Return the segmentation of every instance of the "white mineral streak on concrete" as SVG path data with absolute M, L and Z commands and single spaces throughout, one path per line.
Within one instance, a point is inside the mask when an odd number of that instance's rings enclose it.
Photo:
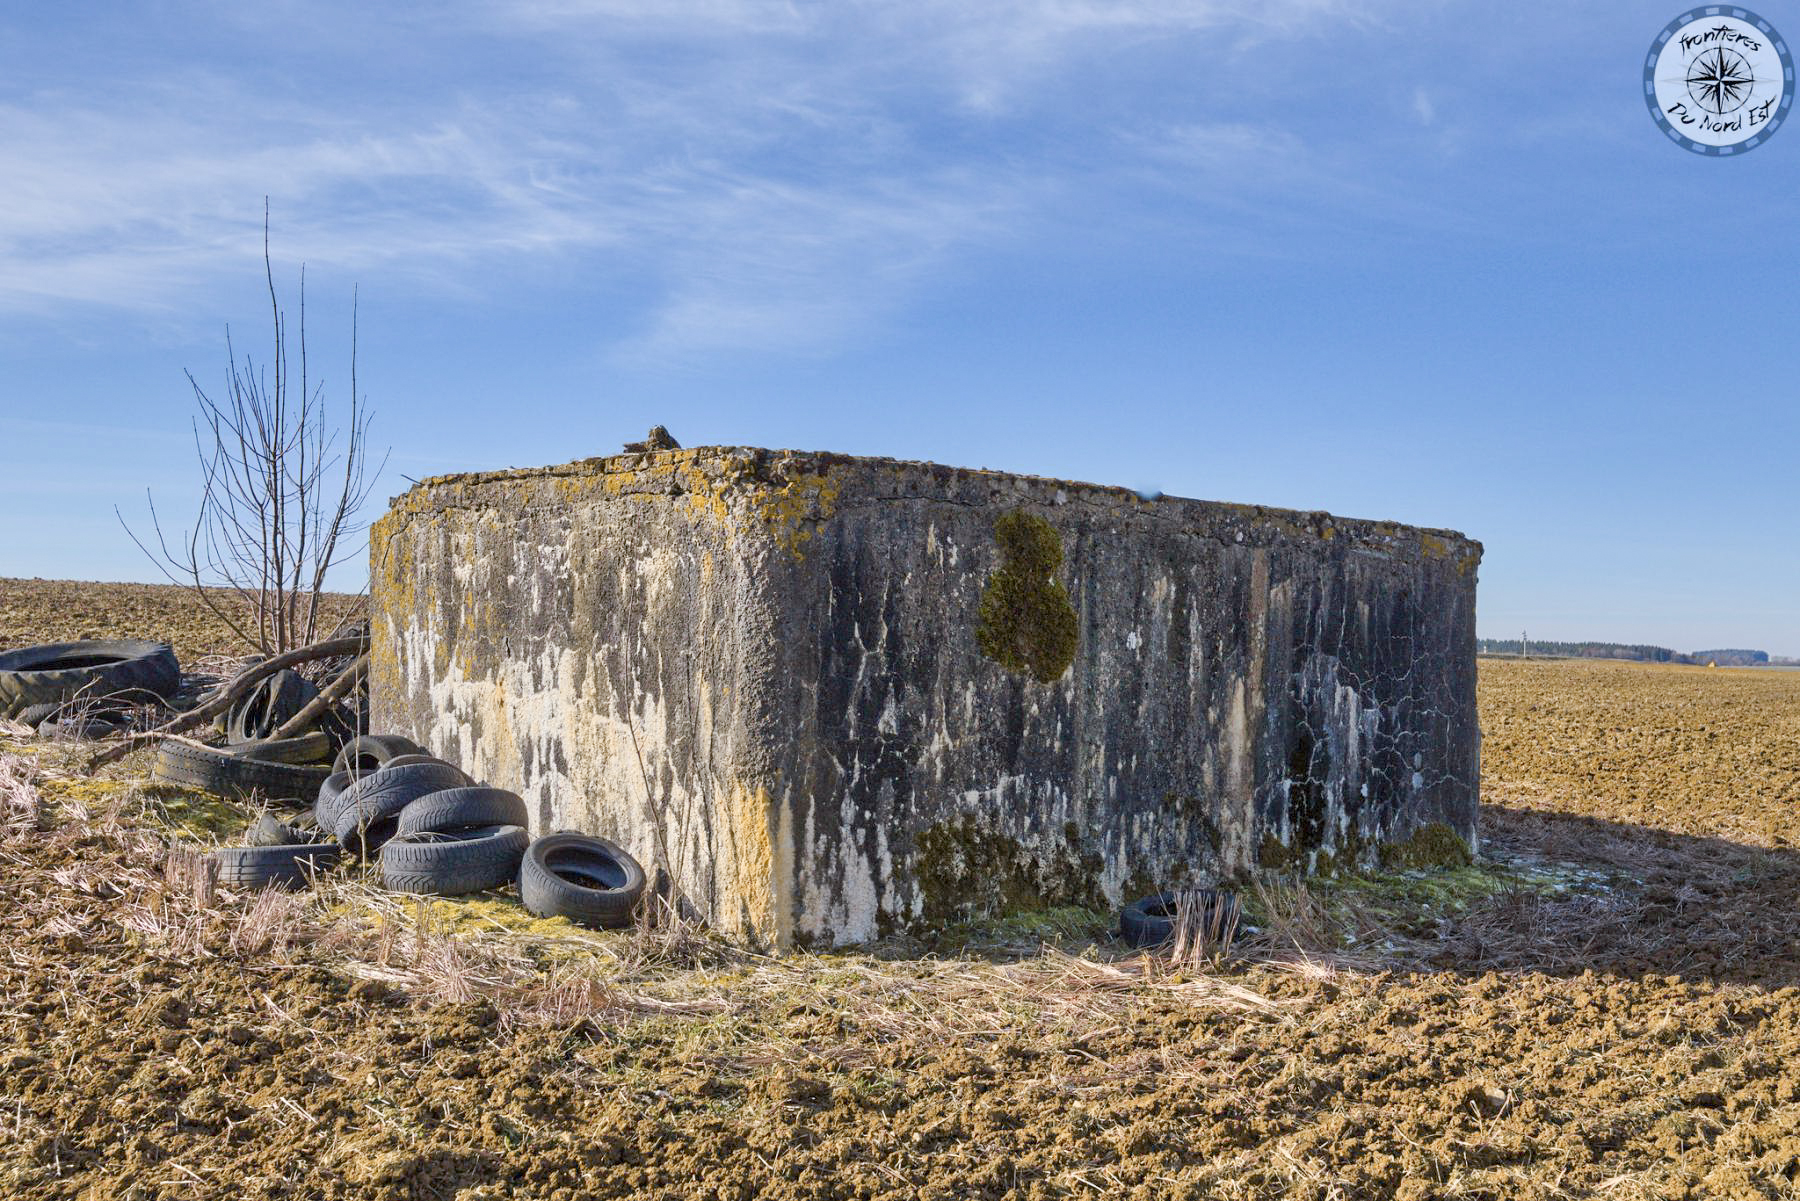
M 821 842 L 812 846 L 812 861 L 816 863 L 832 862 L 838 864 L 838 886 L 830 891 L 822 905 L 820 892 L 810 878 L 801 910 L 796 916 L 797 927 L 814 936 L 841 942 L 864 942 L 877 936 L 879 907 L 878 866 L 863 850 L 857 838 L 858 807 L 847 791 L 838 805 L 840 824 L 833 830 L 823 833 Z M 890 783 L 883 781 L 881 801 L 890 809 L 894 801 Z M 831 840 L 835 845 L 824 845 L 824 840 Z
M 1232 814 L 1250 812 L 1253 804 L 1255 785 L 1254 751 L 1244 679 L 1238 678 L 1232 681 L 1222 752 L 1226 764 L 1222 810 Z M 1246 822 L 1228 821 L 1222 823 L 1220 832 L 1227 851 L 1235 855 L 1245 855 L 1252 838 Z

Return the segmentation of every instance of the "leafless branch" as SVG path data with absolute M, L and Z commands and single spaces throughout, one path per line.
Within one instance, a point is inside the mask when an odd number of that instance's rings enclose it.
M 280 670 L 304 662 L 350 654 L 366 657 L 370 641 L 365 634 L 331 639 L 290 650 L 248 668 L 217 689 L 209 700 L 156 729 L 132 736 L 92 758 L 86 766 L 90 772 L 133 751 L 199 725 L 206 720 L 226 711 L 254 686 Z
M 276 655 L 319 637 L 320 597 L 330 570 L 361 549 L 353 543 L 367 528 L 357 517 L 387 462 L 385 454 L 371 473 L 367 457 L 370 415 L 358 389 L 357 301 L 353 293 L 348 421 L 340 430 L 331 424 L 322 383 L 310 375 L 306 322 L 305 271 L 300 271 L 298 392 L 290 389 L 290 338 L 272 267 L 266 200 L 263 252 L 273 346 L 269 362 L 259 364 L 238 355 L 228 327 L 225 391 L 212 396 L 188 373 L 198 409 L 193 425 L 201 488 L 195 519 L 178 540 L 169 538 L 152 499 L 150 509 L 151 538 L 141 537 L 118 515 L 131 538 L 171 581 L 194 591 L 205 606 L 252 649 Z
M 269 736 L 272 740 L 294 737 L 308 729 L 322 717 L 331 706 L 358 686 L 366 676 L 369 665 L 369 654 L 365 651 L 311 700 Z

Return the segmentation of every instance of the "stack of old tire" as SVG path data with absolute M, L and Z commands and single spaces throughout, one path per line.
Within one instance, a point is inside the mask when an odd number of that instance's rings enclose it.
M 642 869 L 626 851 L 607 840 L 563 832 L 531 840 L 525 828 L 528 816 L 523 800 L 513 792 L 478 784 L 453 764 L 429 754 L 411 740 L 395 735 L 363 735 L 346 742 L 319 787 L 312 817 L 317 833 L 331 842 L 308 842 L 297 828 L 279 825 L 259 831 L 266 838 L 294 836 L 279 845 L 220 850 L 221 878 L 243 886 L 296 885 L 347 856 L 366 862 L 379 860 L 384 886 L 399 892 L 453 897 L 517 883 L 526 908 L 537 916 L 563 916 L 590 926 L 615 927 L 627 924 L 646 883 Z
M 352 734 L 342 713 L 328 709 L 315 729 L 291 738 L 271 737 L 318 695 L 317 687 L 290 669 L 283 669 L 259 682 L 215 721 L 215 728 L 228 739 L 223 746 L 213 747 L 187 741 L 166 740 L 160 744 L 152 769 L 153 780 L 195 788 L 228 798 L 247 798 L 254 795 L 267 799 L 304 802 L 316 794 L 332 769 L 323 765 Z

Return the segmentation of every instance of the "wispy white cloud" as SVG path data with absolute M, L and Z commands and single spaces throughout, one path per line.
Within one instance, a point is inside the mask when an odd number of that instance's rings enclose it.
M 1437 114 L 1436 106 L 1429 92 L 1421 87 L 1414 90 L 1412 103 L 1413 111 L 1420 124 L 1429 126 L 1436 122 Z
M 828 344 L 849 333 L 907 293 L 923 274 L 936 270 L 957 245 L 1000 235 L 1007 216 L 1022 203 L 1022 188 L 1014 181 L 953 172 L 927 179 L 877 182 L 852 191 L 814 189 L 747 179 L 678 210 L 678 219 L 693 226 L 689 237 L 678 241 L 672 283 L 664 304 L 625 349 L 632 355 L 666 359 L 692 347 L 750 348 Z
M 485 253 L 565 249 L 602 243 L 607 231 L 560 201 L 554 187 L 534 179 L 530 158 L 495 131 L 448 122 L 376 134 L 301 121 L 216 122 L 170 111 L 77 110 L 46 114 L 14 106 L 0 109 L 9 137 L 0 143 L 0 177 L 12 182 L 0 202 L 0 248 L 9 268 L 0 278 L 0 308 L 22 309 L 65 300 L 159 311 L 186 302 L 188 290 L 227 270 L 240 271 L 260 251 L 261 197 L 272 196 L 280 221 L 278 255 L 361 269 L 391 267 L 426 274 Z
M 1093 61 L 1116 73 L 1116 55 L 1196 33 L 1246 39 L 1309 37 L 1325 26 L 1370 19 L 1355 0 L 1160 0 L 830 5 L 724 0 L 669 5 L 641 0 L 473 0 L 445 17 L 450 55 L 425 91 L 360 79 L 339 97 L 322 88 L 303 103 L 219 58 L 200 73 L 145 67 L 143 77 L 51 97 L 0 98 L 0 255 L 0 313 L 97 304 L 164 313 L 191 304 L 193 293 L 256 262 L 263 195 L 275 205 L 278 256 L 424 288 L 473 291 L 496 277 L 581 261 L 645 281 L 646 311 L 608 324 L 623 354 L 665 356 L 724 348 L 828 346 L 903 302 L 972 247 L 1020 236 L 1065 181 L 1131 173 L 1143 155 L 1169 121 L 1153 92 L 1142 92 L 1144 129 L 1126 136 L 1088 119 L 1061 83 Z M 1283 132 L 1226 119 L 1186 124 L 1148 158 L 1168 164 L 1172 146 L 1198 165 L 1287 146 Z M 418 32 L 398 19 L 364 28 L 363 56 L 407 49 Z M 1049 153 L 1021 142 L 1017 116 L 1049 106 Z M 504 53 L 532 69 L 480 74 L 488 56 Z M 254 14 L 239 14 L 247 38 L 269 37 Z
M 1074 62 L 1109 60 L 1122 49 L 1144 51 L 1166 41 L 1191 44 L 1196 75 L 1218 69 L 1222 54 L 1273 38 L 1321 36 L 1369 19 L 1371 5 L 1354 0 L 1058 0 L 999 0 L 973 5 L 953 0 L 929 0 L 910 6 L 875 5 L 900 45 L 917 46 L 916 60 L 938 60 L 973 110 L 998 112 L 1026 102 L 1028 94 L 1051 83 Z M 1194 41 L 1197 34 L 1217 40 Z

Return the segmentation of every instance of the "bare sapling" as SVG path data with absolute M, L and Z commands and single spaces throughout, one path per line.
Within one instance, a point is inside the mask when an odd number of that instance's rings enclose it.
M 228 371 L 225 392 L 216 398 L 187 373 L 199 410 L 192 425 L 201 473 L 201 495 L 193 523 L 172 539 L 150 497 L 151 540 L 142 538 L 119 516 L 133 540 L 171 581 L 187 588 L 250 649 L 264 655 L 277 655 L 318 640 L 321 596 L 330 569 L 363 552 L 366 525 L 357 517 L 386 463 L 385 454 L 371 472 L 368 458 L 370 413 L 358 390 L 356 304 L 352 305 L 348 410 L 342 426 L 335 425 L 324 398 L 324 385 L 309 372 L 305 303 L 305 272 L 301 268 L 298 330 L 298 387 L 294 383 L 286 314 L 274 282 L 265 204 L 264 258 L 273 334 L 271 359 L 259 364 L 238 355 L 227 330 Z

